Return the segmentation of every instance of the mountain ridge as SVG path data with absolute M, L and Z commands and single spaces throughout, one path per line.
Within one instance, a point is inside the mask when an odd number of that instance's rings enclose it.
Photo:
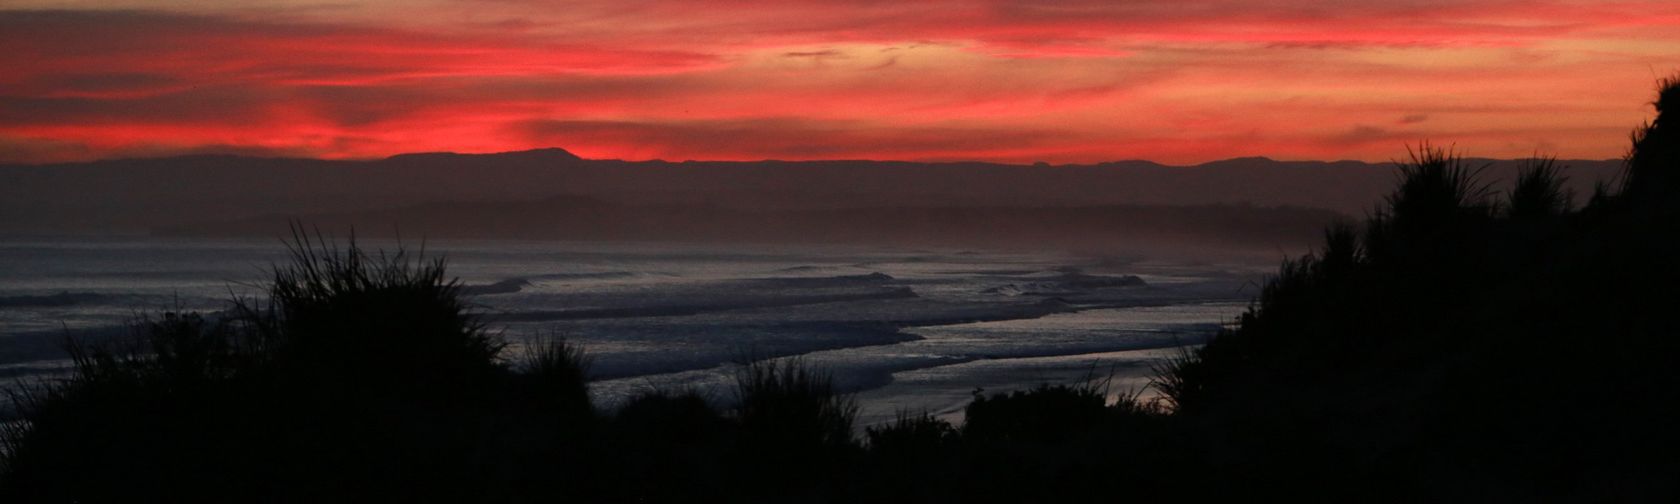
M 1294 164 L 1394 166 L 1394 161 L 1373 162 L 1349 159 L 1331 160 L 1296 159 L 1277 159 L 1267 156 L 1242 156 L 1212 160 L 1193 164 L 1170 164 L 1138 158 L 1079 163 L 1014 163 L 978 160 L 923 161 L 888 159 L 819 159 L 797 160 L 775 159 L 741 160 L 704 160 L 700 159 L 668 160 L 659 158 L 640 160 L 609 158 L 584 158 L 562 147 L 550 146 L 519 150 L 488 152 L 425 151 L 400 153 L 382 157 L 360 158 L 326 158 L 299 156 L 268 156 L 232 153 L 200 153 L 160 156 L 103 158 L 91 160 L 47 163 L 20 163 L 0 161 L 0 169 L 54 167 L 132 162 L 156 162 L 213 159 L 242 160 L 301 161 L 339 163 L 371 163 L 431 159 L 509 159 L 514 158 L 627 163 L 708 164 L 788 164 L 865 163 L 931 165 L 977 165 L 1019 167 L 1110 167 L 1148 165 L 1171 168 L 1198 168 L 1231 166 L 1252 163 L 1289 165 Z M 1622 159 L 1559 159 L 1558 163 L 1621 163 Z M 1465 157 L 1470 162 L 1493 162 L 1522 161 L 1522 158 L 1499 158 Z
M 928 163 L 904 161 L 639 161 L 584 159 L 560 147 L 490 154 L 415 153 L 370 160 L 334 160 L 207 155 L 99 161 L 69 164 L 0 166 L 0 235 L 131 233 L 279 215 L 364 214 L 442 202 L 485 203 L 542 201 L 557 197 L 586 197 L 625 207 L 715 207 L 748 212 L 767 212 L 878 208 L 1031 208 L 1242 205 L 1323 209 L 1354 217 L 1378 205 L 1394 181 L 1393 164 L 1352 161 L 1280 161 L 1262 157 L 1235 158 L 1186 167 L 1137 160 L 1078 165 L 1023 165 L 977 162 Z M 1583 197 L 1621 175 L 1620 160 L 1568 160 L 1571 189 Z M 1473 160 L 1491 166 L 1484 179 L 1509 184 L 1523 161 Z

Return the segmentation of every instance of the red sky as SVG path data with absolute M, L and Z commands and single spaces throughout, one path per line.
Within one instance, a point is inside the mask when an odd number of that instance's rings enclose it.
M 465 0 L 375 1 L 351 5 L 324 1 L 7 0 L 0 16 L 0 162 L 45 162 L 209 152 L 360 159 L 420 151 L 490 152 L 557 146 L 587 157 L 638 159 L 870 159 L 1089 162 L 1134 158 L 1184 164 L 1253 154 L 1288 159 L 1389 160 L 1419 140 L 1454 144 L 1474 157 L 1523 157 L 1536 152 L 1574 159 L 1621 156 L 1631 129 L 1650 116 L 1655 79 L 1680 70 L 1680 2 L 1661 0 L 1618 2 L 1464 0 L 1452 1 L 1107 1 L 1012 2 L 987 0 L 875 1 Z

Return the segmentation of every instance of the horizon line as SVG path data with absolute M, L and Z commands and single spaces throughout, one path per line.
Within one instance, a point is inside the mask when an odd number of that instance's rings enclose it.
M 404 152 L 381 157 L 348 157 L 340 158 L 230 152 L 206 152 L 184 153 L 150 156 L 145 155 L 36 163 L 0 160 L 0 166 L 13 167 L 42 167 L 135 161 L 152 161 L 194 158 L 222 158 L 370 163 L 425 156 L 459 156 L 486 157 L 528 154 L 561 154 L 573 160 L 591 162 L 662 163 L 672 164 L 693 163 L 833 163 L 840 162 L 917 164 L 934 165 L 971 164 L 1022 167 L 1083 167 L 1133 163 L 1147 163 L 1163 167 L 1190 168 L 1235 161 L 1257 161 L 1279 163 L 1316 163 L 1333 164 L 1354 163 L 1370 165 L 1399 164 L 1399 158 L 1376 162 L 1353 159 L 1279 159 L 1264 155 L 1239 156 L 1216 159 L 1194 164 L 1172 164 L 1141 158 L 1119 159 L 1084 163 L 1016 162 L 977 160 L 924 160 L 845 158 L 795 159 L 762 158 L 756 159 L 696 159 L 670 160 L 661 158 L 639 159 L 607 158 L 588 158 L 577 155 L 562 147 L 548 146 L 519 150 L 484 152 L 438 151 Z M 1541 156 L 1504 158 L 1465 156 L 1465 160 L 1498 162 L 1537 159 L 1554 159 L 1558 162 L 1582 161 L 1587 162 L 1625 161 L 1623 158 L 1560 158 Z

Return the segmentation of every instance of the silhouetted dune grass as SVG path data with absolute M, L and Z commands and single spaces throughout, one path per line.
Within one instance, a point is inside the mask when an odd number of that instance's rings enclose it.
M 498 365 L 496 359 L 503 345 L 467 308 L 460 294 L 460 283 L 445 276 L 444 260 L 410 256 L 401 248 L 390 255 L 371 255 L 356 245 L 353 236 L 344 250 L 300 231 L 294 234 L 290 263 L 273 267 L 274 277 L 268 288 L 268 313 L 252 313 L 247 315 L 260 330 L 273 365 L 298 375 L 313 374 L 320 380 L 435 395 L 445 390 L 474 387 L 474 381 L 488 380 Z
M 1537 158 L 1528 161 L 1528 165 L 1519 171 L 1514 187 L 1508 194 L 1506 206 L 1507 215 L 1514 220 L 1543 220 L 1564 214 L 1572 210 L 1574 195 L 1564 185 L 1568 178 L 1562 174 L 1562 168 L 1556 164 L 1555 158 Z
M 1233 327 L 1162 365 L 1153 385 L 1164 396 L 1157 402 L 1129 392 L 1110 402 L 1104 381 L 1052 385 L 974 397 L 960 426 L 921 413 L 854 435 L 857 406 L 827 374 L 795 358 L 743 364 L 729 405 L 690 391 L 646 392 L 610 412 L 597 409 L 588 396 L 589 359 L 580 347 L 559 338 L 537 340 L 514 357 L 472 310 L 442 262 L 295 235 L 290 263 L 276 266 L 264 305 L 241 300 L 226 318 L 171 313 L 139 321 L 130 340 L 104 345 L 69 344 L 74 365 L 69 376 L 11 388 L 19 416 L 0 436 L 0 491 L 8 502 L 298 502 L 302 501 L 583 502 L 1060 502 L 1085 499 L 1163 501 L 1668 501 L 1680 496 L 1680 429 L 1673 428 L 1680 399 L 1680 343 L 1670 316 L 1680 301 L 1680 132 L 1660 114 L 1676 108 L 1680 81 L 1666 80 L 1656 105 L 1660 116 L 1635 132 L 1622 188 L 1602 190 L 1578 210 L 1564 184 L 1565 169 L 1537 157 L 1501 198 L 1455 150 L 1423 144 L 1402 167 L 1395 192 L 1362 222 L 1331 225 L 1315 252 L 1284 262 Z
M 761 438 L 774 446 L 789 443 L 798 446 L 843 445 L 850 442 L 858 407 L 853 400 L 838 393 L 830 376 L 810 369 L 796 357 L 779 361 L 756 361 L 743 366 L 737 377 L 737 398 L 736 415 L 747 435 Z
M 1321 250 L 1284 264 L 1236 329 L 1225 331 L 1187 359 L 1176 361 L 1160 380 L 1181 421 L 1194 426 L 1211 477 L 1286 495 L 1297 492 L 1381 500 L 1668 499 L 1680 492 L 1673 477 L 1680 437 L 1664 424 L 1673 420 L 1680 374 L 1659 355 L 1672 355 L 1677 343 L 1664 316 L 1676 307 L 1674 254 L 1680 252 L 1675 207 L 1679 139 L 1662 116 L 1636 132 L 1621 193 L 1596 195 L 1584 209 L 1574 210 L 1559 167 L 1541 158 L 1522 171 L 1502 206 L 1470 167 L 1450 150 L 1424 145 L 1402 169 L 1398 190 L 1355 232 L 1349 227 L 1331 228 Z M 1676 80 L 1663 81 L 1657 109 L 1671 108 L 1677 94 Z M 1311 482 L 1294 477 L 1304 471 L 1319 476 Z
M 563 418 L 586 418 L 592 415 L 594 410 L 588 391 L 589 372 L 592 362 L 581 347 L 559 338 L 550 338 L 535 341 L 526 345 L 522 359 L 516 373 L 509 380 L 525 407 L 543 410 Z

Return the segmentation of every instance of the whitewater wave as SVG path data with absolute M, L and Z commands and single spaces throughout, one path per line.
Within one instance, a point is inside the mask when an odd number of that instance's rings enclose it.
M 838 267 L 829 266 L 799 265 L 801 266 L 796 266 L 777 269 L 776 272 L 785 273 L 801 273 L 823 271 L 828 271 L 836 269 Z
M 1136 287 L 1147 287 L 1148 283 L 1138 276 L 1132 275 L 1109 276 L 1088 274 L 1076 268 L 1063 268 L 1055 269 L 1056 275 L 1034 279 L 1034 281 L 1019 281 L 981 290 L 985 294 L 994 294 L 1008 296 L 1072 296 L 1081 294 L 1091 290 Z
M 873 272 L 868 274 L 819 277 L 776 277 L 742 280 L 737 282 L 744 284 L 772 285 L 780 287 L 801 288 L 813 288 L 847 286 L 854 285 L 880 284 L 895 281 L 895 277 L 879 272 Z
M 726 302 L 706 302 L 652 306 L 629 307 L 589 308 L 555 310 L 509 312 L 496 315 L 496 319 L 509 322 L 527 322 L 590 319 L 681 316 L 721 311 L 763 308 L 775 308 L 828 303 L 872 300 L 916 298 L 917 294 L 910 288 L 900 287 L 874 291 L 801 295 L 793 295 Z
M 534 284 L 525 278 L 509 278 L 491 284 L 479 285 L 468 285 L 461 287 L 460 292 L 466 295 L 483 295 L 506 294 L 516 293 Z
M 903 330 L 901 339 L 883 344 L 837 346 L 793 351 L 761 357 L 797 356 L 807 364 L 832 375 L 843 391 L 858 393 L 895 387 L 872 395 L 884 397 L 873 414 L 889 420 L 898 407 L 925 406 L 934 411 L 951 404 L 964 404 L 975 386 L 1030 385 L 1040 378 L 1055 384 L 1087 370 L 1098 375 L 1112 371 L 1113 352 L 1136 352 L 1199 344 L 1219 326 L 1198 321 L 1209 314 L 1237 311 L 1239 303 L 1210 304 L 1068 312 L 1040 319 L 995 316 L 989 321 L 945 325 Z M 616 379 L 609 378 L 592 384 L 592 393 L 605 406 L 643 389 L 680 388 L 704 390 L 726 395 L 739 362 L 723 361 L 712 367 L 689 369 L 668 373 L 642 374 L 652 370 L 644 368 Z M 951 396 L 931 399 L 915 398 L 923 387 L 952 388 L 937 392 Z M 1148 372 L 1152 358 L 1127 360 L 1137 374 Z M 901 376 L 911 378 L 910 391 L 895 385 Z M 967 390 L 951 385 L 969 383 Z M 918 383 L 932 378 L 937 384 Z
M 581 280 L 601 280 L 631 278 L 638 276 L 638 273 L 623 271 L 610 271 L 606 272 L 555 273 L 531 275 L 519 278 L 535 281 L 547 281 L 551 280 L 558 281 Z
M 611 271 L 607 272 L 553 273 L 531 275 L 507 278 L 488 284 L 466 285 L 462 287 L 461 292 L 468 295 L 488 295 L 517 293 L 534 286 L 536 281 L 553 281 L 562 283 L 574 281 L 595 280 L 610 280 L 634 278 L 651 274 L 641 274 L 624 271 Z

